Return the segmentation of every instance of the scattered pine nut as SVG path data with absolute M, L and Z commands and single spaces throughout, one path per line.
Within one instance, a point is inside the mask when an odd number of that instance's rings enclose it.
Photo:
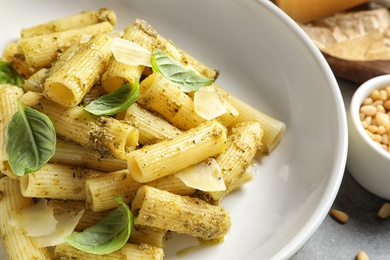
M 369 258 L 367 254 L 363 251 L 359 251 L 356 257 L 356 260 L 369 260 Z
M 382 219 L 386 219 L 386 218 L 390 217 L 390 203 L 386 203 L 388 202 L 384 203 L 381 207 L 378 212 L 378 216 Z
M 345 223 L 349 220 L 349 216 L 346 213 L 339 210 L 333 209 L 332 210 L 331 208 L 330 213 L 335 219 L 341 223 Z

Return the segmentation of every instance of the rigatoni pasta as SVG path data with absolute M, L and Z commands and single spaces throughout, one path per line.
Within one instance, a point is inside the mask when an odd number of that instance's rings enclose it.
M 18 176 L 13 174 L 8 163 L 8 156 L 6 150 L 6 143 L 7 127 L 13 115 L 18 109 L 17 105 L 17 101 L 23 94 L 23 90 L 19 87 L 12 85 L 4 84 L 0 84 L 0 153 L 1 173 L 6 175 L 14 179 L 18 179 Z
M 24 234 L 23 231 L 18 230 L 9 224 L 13 211 L 18 210 L 33 204 L 33 199 L 22 196 L 20 189 L 19 181 L 11 179 L 7 176 L 0 179 L 0 191 L 2 195 L 0 202 L 0 225 L 1 237 L 2 237 L 4 246 L 8 254 L 10 259 L 36 259 L 49 260 L 51 257 L 48 248 L 37 248 L 32 238 Z
M 144 225 L 174 231 L 182 234 L 186 234 L 208 240 L 222 238 L 230 230 L 231 220 L 229 214 L 223 207 L 211 205 L 202 200 L 186 196 L 177 195 L 146 185 L 142 185 L 138 190 L 132 205 L 131 209 L 136 215 L 135 224 Z
M 138 245 L 127 243 L 119 250 L 112 253 L 98 256 L 94 256 L 94 259 L 105 260 L 120 260 L 124 259 L 145 260 L 162 260 L 164 256 L 163 249 L 158 247 L 151 246 L 146 244 L 144 245 Z M 54 253 L 54 257 L 57 259 L 90 259 L 91 255 L 75 248 L 66 243 L 56 246 Z
M 148 182 L 172 174 L 189 166 L 200 162 L 208 158 L 216 155 L 220 153 L 225 149 L 227 136 L 225 127 L 216 121 L 210 121 L 189 130 L 169 140 L 167 140 L 135 150 L 129 153 L 128 158 L 128 165 L 129 171 L 134 179 L 142 183 Z
M 46 95 L 52 100 L 66 107 L 73 107 L 79 104 L 86 94 L 99 79 L 106 67 L 111 53 L 110 48 L 111 38 L 105 34 L 96 34 L 86 43 L 82 45 L 79 49 L 67 63 L 48 77 L 44 83 Z M 89 64 L 94 64 L 93 66 L 89 66 Z M 72 77 L 68 77 L 71 73 Z
M 22 103 L 26 105 L 45 112 L 53 122 L 57 135 L 75 142 L 83 146 L 90 148 L 99 153 L 102 158 L 110 158 L 127 159 L 127 151 L 135 149 L 138 143 L 138 130 L 126 122 L 117 120 L 110 117 L 97 117 L 89 113 L 78 106 L 70 108 L 65 108 L 60 106 L 40 93 L 32 92 L 26 92 L 21 99 Z
M 48 66 L 55 60 L 59 51 L 64 51 L 72 44 L 80 40 L 83 35 L 109 32 L 112 31 L 113 27 L 108 21 L 88 26 L 82 28 L 78 28 L 50 34 L 25 38 L 20 39 L 18 43 L 19 49 L 21 54 L 24 55 L 27 65 L 35 70 Z
M 6 225 L 10 217 L 8 211 L 29 206 L 39 199 L 47 199 L 47 211 L 56 216 L 83 213 L 74 228 L 74 235 L 100 230 L 110 226 L 110 232 L 121 234 L 108 238 L 99 233 L 86 238 L 88 249 L 77 247 L 73 240 L 60 239 L 68 241 L 54 246 L 54 257 L 60 259 L 163 259 L 165 243 L 172 231 L 205 240 L 221 239 L 229 232 L 232 222 L 229 211 L 221 205 L 222 200 L 235 189 L 256 178 L 247 168 L 257 153 L 270 153 L 281 139 L 285 129 L 284 123 L 266 115 L 230 94 L 215 82 L 219 72 L 196 59 L 157 32 L 152 26 L 142 19 L 137 19 L 117 33 L 113 31 L 117 15 L 111 10 L 103 8 L 96 11 L 89 11 L 23 29 L 19 40 L 8 45 L 2 57 L 12 63 L 23 79 L 22 88 L 11 84 L 0 85 L 0 117 L 1 173 L 8 176 L 0 178 L 0 187 L 3 198 L 0 202 L 0 227 L 7 250 L 11 258 L 19 240 L 38 259 L 48 259 L 47 248 L 39 248 L 26 236 L 13 227 Z M 6 131 L 14 114 L 23 112 L 25 107 L 47 116 L 54 128 L 56 140 L 53 155 L 43 165 L 21 176 L 16 176 L 6 162 L 8 157 L 6 146 Z M 114 56 L 116 39 L 129 44 L 132 52 L 142 49 L 143 57 L 150 58 L 150 64 L 130 64 Z M 201 113 L 195 105 L 206 101 L 197 95 L 208 88 L 212 89 L 216 102 L 223 107 L 221 114 L 209 116 Z M 159 67 L 156 51 L 163 52 L 180 73 L 188 73 L 184 84 Z M 107 240 L 110 246 L 122 244 L 104 255 L 97 248 Z M 87 239 L 103 236 L 96 245 Z M 215 104 L 207 103 L 205 107 L 212 110 Z M 182 87 L 189 82 L 194 85 L 187 89 Z M 26 254 L 25 250 L 17 250 L 16 254 Z M 91 104 L 96 106 L 93 110 L 87 109 Z M 15 259 L 23 259 L 21 255 L 15 255 Z
M 78 168 L 66 165 L 56 164 L 47 164 L 43 167 L 34 173 L 23 176 L 20 181 L 22 196 L 34 198 L 50 198 L 55 199 L 78 200 L 86 200 L 85 182 L 88 177 L 97 176 L 103 173 L 96 171 L 82 168 Z
M 107 21 L 114 26 L 117 21 L 116 14 L 111 10 L 106 8 L 102 8 L 96 11 L 85 11 L 78 14 L 73 15 L 55 20 L 42 24 L 22 29 L 21 32 L 21 37 L 25 38 L 42 35 L 48 35 L 56 32 L 65 31 L 72 29 L 81 28 L 91 25 L 96 24 Z

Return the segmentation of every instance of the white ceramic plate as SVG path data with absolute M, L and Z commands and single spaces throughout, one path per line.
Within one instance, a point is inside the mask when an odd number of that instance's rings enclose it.
M 223 204 L 231 212 L 232 228 L 224 244 L 213 247 L 196 250 L 185 255 L 185 259 L 287 259 L 299 250 L 321 224 L 335 198 L 344 172 L 347 146 L 347 130 L 343 102 L 336 81 L 322 56 L 297 25 L 268 1 L 246 0 L 227 1 L 223 0 L 125 0 L 121 1 L 81 0 L 53 1 L 49 0 L 11 1 L 2 0 L 0 4 L 2 15 L 0 49 L 4 48 L 10 41 L 18 39 L 21 28 L 87 10 L 108 7 L 116 11 L 118 18 L 117 29 L 122 29 L 136 18 L 145 19 L 164 36 L 171 39 L 180 47 L 207 64 L 221 70 L 219 84 L 264 112 L 285 122 L 287 129 L 280 145 L 267 157 L 263 158 L 258 165 L 255 180 L 244 188 L 228 196 Z M 177 259 L 176 252 L 188 246 L 195 241 L 181 238 L 168 241 L 166 248 L 166 259 Z M 0 258 L 4 260 L 5 252 L 1 251 Z

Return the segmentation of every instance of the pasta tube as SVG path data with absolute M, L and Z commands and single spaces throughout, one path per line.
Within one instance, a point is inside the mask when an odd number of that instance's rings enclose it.
M 50 99 L 63 106 L 68 107 L 73 107 L 79 104 L 86 94 L 99 79 L 105 69 L 111 55 L 110 48 L 111 38 L 104 34 L 97 34 L 87 43 L 82 45 L 72 58 L 62 67 L 56 71 L 46 79 L 44 86 L 46 94 Z
M 11 178 L 18 178 L 11 170 L 8 161 L 8 156 L 6 150 L 6 134 L 8 125 L 11 120 L 12 116 L 18 111 L 17 101 L 25 92 L 19 87 L 9 84 L 0 84 L 0 149 L 1 149 L 0 153 L 1 173 L 5 174 Z
M 132 83 L 140 78 L 141 78 L 144 68 L 144 66 L 140 65 L 129 65 L 118 61 L 114 58 L 112 58 L 109 64 L 107 69 L 103 75 L 101 80 L 103 88 L 109 93 L 114 91 L 124 84 L 128 83 Z M 153 39 L 150 34 L 146 34 L 141 30 L 137 27 L 137 23 L 135 23 L 126 27 L 123 34 L 122 39 L 128 40 L 133 42 L 136 41 L 140 46 L 147 47 L 147 42 L 149 42 Z
M 127 169 L 127 161 L 125 160 L 113 158 L 103 158 L 99 157 L 97 153 L 75 143 L 70 141 L 66 141 L 61 138 L 57 138 L 55 154 L 53 156 L 50 160 L 51 163 L 65 164 L 73 166 L 84 167 L 95 170 L 105 172 L 111 172 L 120 170 Z
M 218 91 L 239 111 L 239 115 L 232 125 L 237 124 L 241 122 L 247 121 L 251 121 L 255 120 L 260 122 L 264 130 L 264 134 L 262 140 L 261 152 L 266 153 L 270 153 L 277 145 L 280 141 L 285 131 L 286 127 L 285 123 L 270 116 L 265 114 L 248 104 L 233 95 L 227 91 L 217 86 Z
M 21 37 L 26 38 L 35 36 L 46 35 L 57 32 L 66 31 L 72 29 L 77 29 L 107 21 L 112 25 L 115 26 L 117 21 L 116 14 L 112 10 L 104 8 L 99 9 L 101 10 L 93 11 L 86 11 L 81 13 L 58 19 L 49 22 L 26 28 L 21 30 Z
M 160 142 L 149 146 L 145 146 L 140 149 L 132 151 L 128 154 L 128 168 L 130 173 L 135 180 L 143 183 L 151 181 L 176 172 L 220 153 L 226 148 L 226 131 L 225 127 L 216 121 L 209 121 L 201 125 L 171 139 Z
M 144 145 L 156 143 L 165 140 L 170 139 L 182 133 L 182 131 L 170 124 L 165 120 L 161 118 L 149 111 L 143 108 L 136 103 L 128 108 L 125 113 L 123 120 L 128 122 L 139 130 L 139 143 Z
M 102 174 L 101 172 L 91 170 L 84 168 L 77 168 L 65 165 L 55 164 L 50 164 L 48 163 L 37 171 L 26 175 L 20 178 L 21 192 L 26 197 L 59 199 L 72 200 L 86 200 L 85 181 L 87 177 L 96 176 Z
M 216 157 L 216 161 L 221 169 L 225 184 L 227 190 L 208 192 L 200 191 L 199 193 L 203 194 L 202 198 L 207 198 L 205 199 L 214 204 L 219 204 L 225 196 L 231 192 L 234 189 L 235 185 L 243 175 L 247 169 L 255 155 L 261 145 L 261 142 L 263 134 L 263 130 L 261 124 L 256 121 L 248 121 L 236 125 L 228 136 L 228 145 L 224 152 Z
M 224 237 L 230 229 L 231 221 L 228 212 L 222 207 L 209 204 L 205 201 L 187 196 L 181 196 L 165 191 L 157 189 L 147 185 L 144 185 L 140 187 L 132 204 L 131 209 L 135 216 L 134 223 L 140 225 L 144 225 L 172 231 L 208 240 Z
M 165 78 L 159 73 L 153 73 L 140 83 L 140 94 L 137 103 L 147 109 L 155 112 L 159 114 L 163 117 L 170 123 L 181 130 L 187 130 L 197 126 L 205 121 L 207 121 L 196 113 L 193 100 L 187 95 L 181 91 L 180 87 Z
M 21 54 L 17 43 L 15 42 L 10 42 L 3 51 L 3 54 L 2 59 L 4 59 L 7 61 L 12 63 L 12 65 L 19 74 L 23 76 L 23 78 L 28 78 L 37 71 L 33 70 L 35 69 L 29 67 L 26 62 L 23 54 Z
M 89 259 L 104 260 L 121 260 L 125 259 L 138 260 L 162 260 L 164 256 L 164 253 L 162 248 L 152 246 L 144 244 L 140 245 L 136 245 L 128 243 L 126 244 L 120 249 L 109 254 L 97 255 L 84 252 L 73 247 L 67 243 L 63 243 L 55 247 L 54 254 L 55 259 L 72 259 L 85 260 Z
M 151 51 L 158 47 L 171 56 L 171 57 L 185 65 L 193 68 L 201 74 L 206 77 L 213 78 L 217 78 L 218 74 L 218 71 L 212 68 L 196 59 L 188 53 L 183 50 L 179 48 L 171 41 L 165 38 L 160 34 L 149 24 L 144 20 L 140 19 L 136 19 L 135 24 L 138 30 L 143 31 L 145 35 L 149 35 L 155 39 L 152 41 L 147 41 L 148 45 L 140 43 L 146 38 L 141 37 L 135 42 L 141 45 Z
M 97 212 L 117 207 L 119 204 L 114 201 L 114 197 L 119 196 L 123 197 L 124 203 L 130 203 L 133 199 L 137 190 L 142 184 L 136 181 L 128 174 L 128 169 L 105 174 L 86 179 L 85 183 L 86 193 L 86 202 L 87 208 L 95 212 Z
M 0 231 L 4 246 L 8 254 L 9 260 L 32 259 L 50 260 L 51 258 L 48 248 L 38 248 L 32 238 L 23 234 L 23 233 L 9 224 L 12 212 L 24 208 L 33 204 L 33 199 L 23 197 L 21 193 L 19 181 L 11 179 L 7 176 L 0 179 L 0 190 L 1 194 L 0 207 Z
M 110 117 L 98 117 L 91 114 L 80 107 L 66 108 L 62 107 L 43 96 L 42 94 L 34 92 L 27 92 L 20 99 L 24 105 L 32 107 L 48 115 L 53 124 L 57 134 L 65 139 L 74 141 L 74 142 L 93 150 L 99 154 L 101 158 L 115 158 L 127 160 L 127 153 L 138 145 L 138 130 L 126 122 L 120 121 Z
M 112 31 L 113 27 L 109 22 L 102 22 L 97 24 L 92 25 L 81 28 L 73 29 L 65 31 L 53 33 L 48 35 L 44 35 L 25 38 L 20 39 L 17 43 L 18 45 L 18 55 L 24 57 L 28 67 L 31 67 L 34 71 L 44 67 L 48 67 L 56 60 L 58 53 L 63 52 L 70 46 L 80 40 L 83 35 L 91 35 L 100 33 L 104 33 Z M 14 58 L 17 58 L 14 54 Z
M 114 197 L 121 196 L 126 204 L 131 203 L 138 189 L 142 184 L 134 180 L 127 169 L 104 174 L 98 176 L 87 178 L 85 182 L 85 187 L 87 196 L 86 203 L 87 208 L 95 212 L 99 212 L 117 207 L 119 204 L 114 199 Z M 176 194 L 185 195 L 190 195 L 194 193 L 195 189 L 187 186 L 178 178 L 172 174 L 147 183 L 149 185 L 161 189 L 169 191 Z
M 155 228 L 147 226 L 138 225 L 134 225 L 129 239 L 129 243 L 138 244 L 146 244 L 162 248 L 165 246 L 165 242 L 167 238 L 168 231 L 157 228 Z
M 96 212 L 86 209 L 85 201 L 79 200 L 73 200 L 53 199 L 48 200 L 48 205 L 53 208 L 54 215 L 59 216 L 63 214 L 68 212 L 77 213 L 83 210 L 83 214 L 80 219 L 76 227 L 75 226 L 75 231 L 82 231 L 87 228 L 93 225 L 105 217 L 109 212 L 106 211 Z

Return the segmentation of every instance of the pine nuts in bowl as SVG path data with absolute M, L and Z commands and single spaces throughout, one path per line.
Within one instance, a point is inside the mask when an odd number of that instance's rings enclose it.
M 372 193 L 385 199 L 390 199 L 390 191 L 389 187 L 390 179 L 390 142 L 389 138 L 390 134 L 390 75 L 383 75 L 371 79 L 362 84 L 356 91 L 352 98 L 348 113 L 349 145 L 347 163 L 347 167 L 352 176 L 366 189 Z

